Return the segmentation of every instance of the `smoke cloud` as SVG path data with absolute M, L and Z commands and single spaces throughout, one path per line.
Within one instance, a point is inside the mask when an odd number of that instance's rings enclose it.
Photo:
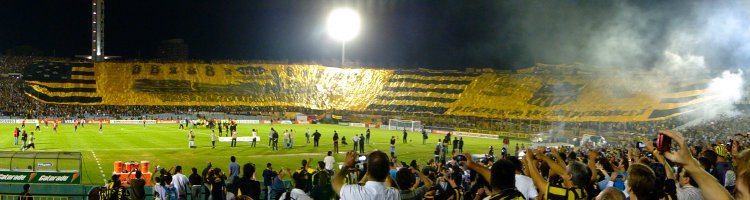
M 504 1 L 496 5 L 507 14 L 502 22 L 517 20 L 517 23 L 503 23 L 502 28 L 517 28 L 524 36 L 514 37 L 520 40 L 519 56 L 540 63 L 562 64 L 567 63 L 579 63 L 598 72 L 603 72 L 602 76 L 613 76 L 635 81 L 626 89 L 643 92 L 645 87 L 653 99 L 663 98 L 669 87 L 654 87 L 654 82 L 671 87 L 675 85 L 695 83 L 710 80 L 704 94 L 697 99 L 706 99 L 702 103 L 684 109 L 692 119 L 710 120 L 722 115 L 732 115 L 737 113 L 734 106 L 745 95 L 742 69 L 750 63 L 750 8 L 746 2 L 730 1 L 717 2 L 713 1 L 624 1 L 610 2 L 568 1 L 510 2 Z M 492 45 L 499 45 L 507 40 L 501 39 L 486 45 L 490 50 Z

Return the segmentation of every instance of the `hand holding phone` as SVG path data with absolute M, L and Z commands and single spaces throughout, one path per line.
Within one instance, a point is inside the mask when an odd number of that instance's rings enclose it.
M 461 162 L 462 161 L 467 161 L 466 157 L 463 155 L 458 155 L 454 157 L 454 160 Z
M 660 132 L 657 137 L 657 150 L 659 150 L 661 152 L 667 152 L 671 151 L 671 146 L 672 138 Z

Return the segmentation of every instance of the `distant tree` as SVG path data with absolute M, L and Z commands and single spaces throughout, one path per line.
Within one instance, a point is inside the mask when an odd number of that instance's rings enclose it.
M 28 45 L 20 45 L 12 48 L 8 49 L 5 51 L 5 55 L 10 56 L 41 56 L 43 55 L 43 51 Z

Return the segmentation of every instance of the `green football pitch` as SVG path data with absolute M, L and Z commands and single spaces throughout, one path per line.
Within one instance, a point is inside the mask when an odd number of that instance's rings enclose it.
M 82 177 L 82 184 L 104 184 L 104 179 L 112 175 L 114 161 L 150 161 L 152 171 L 156 165 L 167 168 L 181 164 L 186 174 L 190 174 L 190 168 L 195 167 L 201 171 L 209 161 L 215 166 L 227 171 L 231 156 L 235 156 L 239 164 L 250 162 L 257 166 L 256 176 L 260 179 L 260 173 L 267 163 L 271 162 L 276 170 L 280 167 L 297 168 L 301 165 L 301 160 L 311 158 L 315 162 L 322 160 L 328 151 L 332 150 L 332 138 L 334 129 L 338 132 L 340 137 L 345 136 L 349 145 L 339 145 L 340 154 L 334 155 L 337 162 L 342 161 L 346 151 L 352 150 L 351 138 L 356 134 L 365 134 L 366 128 L 331 125 L 281 125 L 277 124 L 247 125 L 238 125 L 239 136 L 251 136 L 251 129 L 257 129 L 261 140 L 254 149 L 249 142 L 238 142 L 237 147 L 231 147 L 229 142 L 216 142 L 216 148 L 211 148 L 210 136 L 211 130 L 206 128 L 195 128 L 197 148 L 188 148 L 188 131 L 179 129 L 178 124 L 141 125 L 104 125 L 104 133 L 98 133 L 98 124 L 89 124 L 75 132 L 70 124 L 59 125 L 57 133 L 52 133 L 51 123 L 49 128 L 41 127 L 41 131 L 35 131 L 35 152 L 55 152 L 66 151 L 81 152 L 83 156 Z M 393 131 L 378 129 L 371 129 L 371 143 L 365 145 L 365 152 L 379 150 L 389 153 L 389 140 L 393 135 L 397 138 L 396 152 L 399 160 L 407 162 L 414 160 L 423 163 L 432 158 L 438 139 L 442 139 L 445 135 L 431 134 L 426 144 L 422 144 L 421 134 L 417 132 L 408 132 L 408 144 L 401 143 L 402 131 Z M 495 153 L 499 155 L 502 139 L 493 139 L 464 137 L 464 151 L 474 154 L 486 154 L 489 146 L 495 146 Z M 285 129 L 293 129 L 295 133 L 294 148 L 284 150 L 281 138 L 278 151 L 272 151 L 268 146 L 268 133 L 271 127 L 282 134 Z M 21 124 L 0 124 L 4 136 L 0 138 L 0 151 L 19 151 L 20 146 L 13 145 L 12 129 Z M 312 142 L 308 145 L 304 137 L 307 127 L 313 132 L 317 129 L 322 135 L 319 147 L 313 147 Z M 511 140 L 510 153 L 515 153 L 515 144 L 524 143 L 529 146 L 529 141 Z M 6 168 L 10 163 L 5 160 L 0 162 L 0 168 Z M 34 130 L 33 124 L 26 127 L 27 133 Z

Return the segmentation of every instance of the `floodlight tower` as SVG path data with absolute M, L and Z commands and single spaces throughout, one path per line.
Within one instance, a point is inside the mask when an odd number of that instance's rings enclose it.
M 338 40 L 342 42 L 342 51 L 341 66 L 339 67 L 344 67 L 345 59 L 345 46 L 346 42 L 352 39 L 357 36 L 361 27 L 359 14 L 355 11 L 351 9 L 347 8 L 340 8 L 334 10 L 328 15 L 327 24 L 329 34 L 333 39 Z
M 104 60 L 104 54 L 103 50 L 104 44 L 103 36 L 104 18 L 104 0 L 92 0 L 92 27 L 91 56 L 91 60 L 96 61 L 100 61 Z

